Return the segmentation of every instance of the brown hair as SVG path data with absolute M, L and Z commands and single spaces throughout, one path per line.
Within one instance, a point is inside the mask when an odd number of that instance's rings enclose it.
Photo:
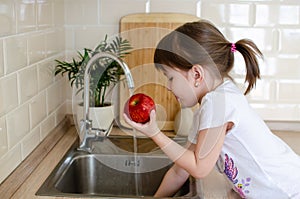
M 154 56 L 154 61 L 156 68 L 161 69 L 161 63 L 172 67 L 176 67 L 183 70 L 189 70 L 193 65 L 197 64 L 208 67 L 213 65 L 217 66 L 218 71 L 221 75 L 222 78 L 227 77 L 232 79 L 229 75 L 230 70 L 233 68 L 234 58 L 234 50 L 232 49 L 232 45 L 214 25 L 205 20 L 200 20 L 200 21 L 184 24 L 164 37 L 157 46 Z M 245 60 L 246 70 L 246 75 L 245 80 L 248 84 L 245 94 L 249 93 L 251 89 L 255 86 L 257 78 L 260 78 L 260 72 L 258 64 L 258 57 L 264 58 L 263 57 L 262 53 L 252 41 L 247 39 L 241 39 L 235 43 L 235 50 L 240 52 Z

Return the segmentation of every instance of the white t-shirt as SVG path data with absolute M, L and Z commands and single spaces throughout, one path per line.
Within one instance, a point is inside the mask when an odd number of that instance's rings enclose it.
M 218 127 L 228 122 L 233 122 L 234 126 L 231 130 L 227 132 L 217 165 L 218 170 L 223 173 L 232 184 L 235 191 L 239 193 L 241 197 L 258 199 L 263 198 L 282 199 L 291 198 L 295 199 L 300 197 L 300 156 L 295 153 L 288 145 L 270 131 L 264 122 L 254 111 L 250 106 L 245 97 L 231 80 L 226 80 L 223 84 L 217 87 L 214 91 L 210 92 L 203 97 L 200 107 L 195 111 L 194 116 L 193 126 L 189 135 L 189 141 L 195 144 L 197 143 L 197 136 L 199 131 L 208 128 Z

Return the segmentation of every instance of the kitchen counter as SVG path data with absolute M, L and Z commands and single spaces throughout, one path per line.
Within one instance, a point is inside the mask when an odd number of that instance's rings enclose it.
M 66 122 L 56 129 L 54 133 L 51 133 L 49 138 L 43 143 L 24 161 L 25 166 L 23 162 L 0 186 L 0 194 L 1 198 L 13 198 L 17 199 L 24 198 L 32 199 L 36 198 L 43 199 L 51 199 L 55 198 L 58 199 L 63 197 L 36 196 L 35 193 L 50 174 L 51 172 L 63 157 L 64 155 L 73 144 L 74 142 L 78 141 L 77 135 L 75 127 Z M 205 179 L 201 180 L 204 198 L 212 199 L 213 198 L 230 198 L 228 199 L 240 198 L 230 189 L 230 185 L 225 180 L 222 175 L 215 170 L 213 170 Z M 297 143 L 300 138 L 300 133 L 290 132 L 274 132 L 277 134 L 290 144 L 296 152 L 300 153 L 300 147 Z M 45 154 L 40 162 L 36 162 L 38 157 L 43 156 L 40 154 Z M 111 134 L 119 134 L 120 132 L 114 129 Z M 52 144 L 52 147 L 48 148 L 47 144 Z M 30 165 L 36 163 L 34 167 Z M 52 142 L 51 141 L 57 139 L 57 140 Z

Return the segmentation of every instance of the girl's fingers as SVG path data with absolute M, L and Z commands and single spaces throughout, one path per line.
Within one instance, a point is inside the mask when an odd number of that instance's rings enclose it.
M 141 126 L 141 125 L 135 122 L 128 118 L 128 117 L 124 112 L 123 116 L 125 121 L 126 122 L 133 127 L 136 127 L 134 128 L 139 127 Z
M 129 118 L 124 112 L 123 116 L 126 122 L 130 124 L 134 122 L 130 119 Z
M 153 109 L 150 113 L 150 121 L 155 121 L 156 119 L 156 111 Z

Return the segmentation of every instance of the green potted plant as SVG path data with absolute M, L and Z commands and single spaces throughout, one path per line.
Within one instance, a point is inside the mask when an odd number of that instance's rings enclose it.
M 121 67 L 117 62 L 113 60 L 105 59 L 103 64 L 96 63 L 91 66 L 90 77 L 90 100 L 89 100 L 91 109 L 90 110 L 90 117 L 93 121 L 93 126 L 96 128 L 106 129 L 107 124 L 98 124 L 103 122 L 104 118 L 108 118 L 108 114 L 109 115 L 113 114 L 113 107 L 111 103 L 106 100 L 108 94 L 111 88 L 119 82 L 121 77 L 124 73 Z M 112 40 L 108 40 L 107 34 L 104 39 L 93 49 L 84 48 L 83 53 L 79 52 L 77 59 L 72 57 L 72 61 L 65 61 L 55 60 L 57 64 L 55 68 L 55 75 L 59 74 L 63 75 L 66 73 L 71 86 L 76 89 L 76 95 L 82 92 L 84 84 L 84 74 L 86 65 L 93 55 L 100 52 L 109 52 L 114 54 L 121 58 L 130 53 L 129 52 L 132 48 L 129 41 L 119 36 L 114 37 Z M 102 119 L 96 119 L 97 115 L 104 112 L 104 110 L 99 110 L 95 107 L 102 107 L 102 109 L 109 109 L 108 113 L 104 113 L 106 117 L 98 116 Z M 82 102 L 78 107 L 77 114 L 76 114 L 78 119 L 82 118 Z

